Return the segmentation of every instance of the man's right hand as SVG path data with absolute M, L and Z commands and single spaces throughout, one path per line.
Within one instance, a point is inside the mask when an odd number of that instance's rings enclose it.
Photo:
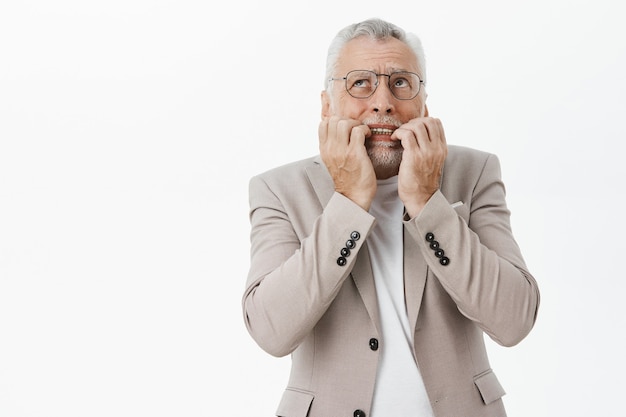
M 365 147 L 365 138 L 371 135 L 369 127 L 356 120 L 339 118 L 341 117 L 333 116 L 322 120 L 319 126 L 319 141 L 320 155 L 334 182 L 335 190 L 361 206 L 364 210 L 368 211 L 376 192 L 376 178 L 373 166 Z

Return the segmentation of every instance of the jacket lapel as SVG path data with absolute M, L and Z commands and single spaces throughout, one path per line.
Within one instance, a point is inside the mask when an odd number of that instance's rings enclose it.
M 427 265 L 423 258 L 420 250 L 416 242 L 411 239 L 409 233 L 404 232 L 404 266 L 405 300 L 407 308 L 407 312 L 409 320 L 410 328 L 414 333 L 416 330 L 417 320 L 422 301 L 428 270 Z
M 351 275 L 364 303 L 369 315 L 379 334 L 382 334 L 382 329 L 380 325 L 377 297 L 374 279 L 370 259 L 368 247 L 366 243 L 365 243 L 359 252 L 357 260 L 355 262 Z

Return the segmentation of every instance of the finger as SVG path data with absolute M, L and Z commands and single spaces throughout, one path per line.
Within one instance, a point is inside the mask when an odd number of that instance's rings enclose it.
M 337 134 L 340 138 L 341 143 L 347 146 L 350 142 L 351 137 L 353 129 L 362 123 L 358 121 L 353 119 L 342 119 L 338 121 L 337 128 Z
M 430 145 L 431 141 L 430 134 L 429 130 L 426 124 L 422 119 L 420 122 L 415 124 L 412 130 L 415 136 L 417 144 L 420 149 L 427 149 Z
M 415 152 L 419 150 L 418 142 L 414 130 L 401 127 L 394 131 L 391 137 L 392 140 L 399 140 L 401 143 L 404 150 L 410 152 Z
M 441 123 L 440 119 L 434 118 L 430 118 L 426 124 L 428 130 L 430 139 L 433 142 L 446 144 L 445 136 L 442 123 Z
M 343 132 L 343 120 L 337 116 L 333 116 L 328 119 L 328 123 L 327 140 L 325 145 L 326 149 L 331 155 L 336 155 L 343 154 L 348 142 L 347 138 Z
M 318 134 L 319 142 L 320 146 L 325 146 L 327 142 L 328 138 L 328 128 L 329 122 L 327 118 L 325 118 L 319 123 L 318 130 Z
M 365 139 L 371 135 L 371 130 L 367 125 L 359 124 L 351 128 L 350 137 L 350 146 L 355 147 L 365 147 Z
M 435 118 L 425 118 L 417 120 L 418 124 L 414 127 L 419 146 L 425 150 L 438 152 L 446 147 L 445 138 L 443 134 L 443 127 L 440 120 Z
M 447 145 L 447 142 L 445 134 L 445 130 L 444 130 L 442 122 L 438 119 L 437 120 L 439 129 L 439 133 L 441 140 L 441 142 L 445 145 Z
M 443 126 L 440 120 L 436 118 L 430 118 L 425 124 L 430 140 L 429 147 L 425 153 L 438 165 L 442 165 L 447 155 L 447 146 Z
M 329 146 L 332 146 L 336 144 L 337 129 L 337 125 L 340 120 L 337 116 L 333 116 L 329 119 L 328 128 L 328 134 Z

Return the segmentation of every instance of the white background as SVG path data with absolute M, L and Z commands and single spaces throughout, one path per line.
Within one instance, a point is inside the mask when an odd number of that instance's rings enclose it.
M 626 173 L 622 142 L 626 139 L 626 36 L 624 3 L 618 0 L 336 1 L 240 1 L 212 2 L 195 0 L 3 1 L 0 7 L 0 417 L 167 416 L 272 416 L 287 379 L 289 358 L 275 359 L 256 346 L 244 328 L 240 304 L 248 266 L 247 182 L 251 176 L 274 166 L 315 154 L 326 46 L 342 26 L 374 16 L 390 20 L 422 37 L 427 57 L 430 112 L 443 120 L 449 142 L 490 151 L 500 156 L 515 235 L 543 293 L 539 319 L 531 335 L 515 348 L 501 348 L 489 341 L 492 365 L 508 393 L 504 400 L 510 417 L 623 416 L 626 318 L 621 304 L 624 290 L 624 181 Z

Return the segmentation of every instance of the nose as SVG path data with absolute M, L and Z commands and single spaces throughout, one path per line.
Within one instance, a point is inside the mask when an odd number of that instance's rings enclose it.
M 372 109 L 375 113 L 379 113 L 392 114 L 395 109 L 394 105 L 396 99 L 392 94 L 388 84 L 387 79 L 383 78 L 379 80 L 379 84 L 374 93 L 371 97 L 371 105 Z

